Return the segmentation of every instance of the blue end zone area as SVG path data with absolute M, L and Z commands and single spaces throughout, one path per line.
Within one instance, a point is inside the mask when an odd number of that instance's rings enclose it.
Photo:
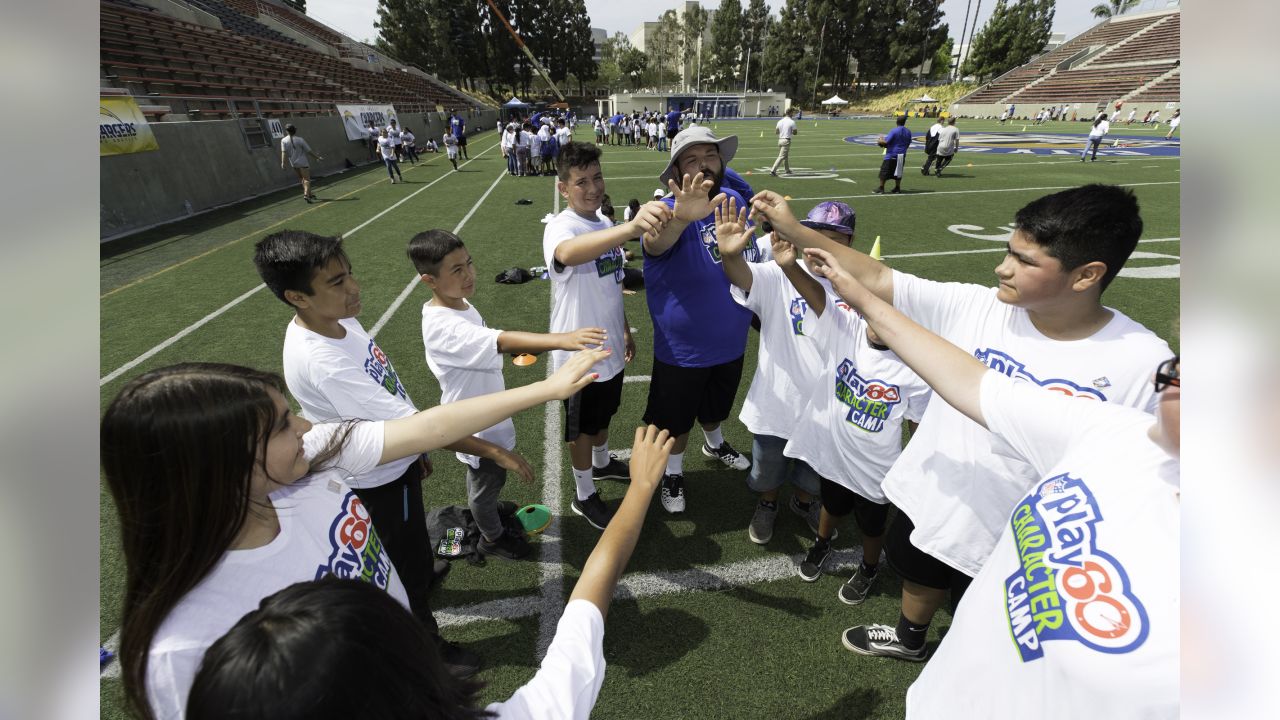
M 983 153 L 1058 156 L 1079 155 L 1087 143 L 1087 136 L 1028 132 L 1003 133 L 999 132 L 961 133 L 959 152 L 969 154 Z M 1099 155 L 1120 156 L 1180 157 L 1180 143 L 1178 139 L 1166 140 L 1162 137 L 1107 135 L 1099 149 Z M 870 146 L 877 146 L 878 133 L 844 137 L 844 142 Z M 921 133 L 913 138 L 913 147 L 923 149 L 925 136 Z

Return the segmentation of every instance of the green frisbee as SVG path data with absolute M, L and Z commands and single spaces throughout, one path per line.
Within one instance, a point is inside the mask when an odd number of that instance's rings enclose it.
M 538 534 L 545 530 L 551 522 L 552 516 L 550 510 L 546 506 L 538 504 L 532 504 L 521 508 L 517 513 L 518 518 L 528 535 Z

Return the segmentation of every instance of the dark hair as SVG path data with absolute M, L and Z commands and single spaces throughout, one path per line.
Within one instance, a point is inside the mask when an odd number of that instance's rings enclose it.
M 949 120 L 948 121 L 949 125 L 955 125 L 956 123 L 956 116 L 952 116 L 947 119 Z
M 1107 114 L 1104 112 L 1098 114 L 1093 123 L 1093 127 L 1097 127 L 1105 118 L 1106 120 Z
M 1104 290 L 1119 272 L 1135 248 L 1143 229 L 1138 203 L 1132 191 L 1113 185 L 1091 184 L 1041 197 L 1020 209 L 1015 216 L 1015 227 L 1031 236 L 1033 241 L 1061 263 L 1064 271 L 1071 271 L 1087 263 L 1097 261 L 1103 262 L 1107 268 L 1100 286 Z
M 616 211 L 608 194 L 604 194 L 601 203 L 600 213 L 611 220 L 615 218 Z
M 630 217 L 634 219 L 640 208 L 640 203 L 638 199 L 634 198 L 629 201 L 628 206 L 630 210 Z
M 441 229 L 433 229 L 416 234 L 410 241 L 407 250 L 407 254 L 419 274 L 437 275 L 441 263 L 448 254 L 465 246 L 461 238 L 451 232 Z
M 585 169 L 592 164 L 600 162 L 601 149 L 593 143 L 571 141 L 560 147 L 560 152 L 557 164 L 557 175 L 559 180 L 568 182 L 571 168 Z
M 341 237 L 327 237 L 304 231 L 284 230 L 267 236 L 256 244 L 253 261 L 260 276 L 269 289 L 282 301 L 293 307 L 285 297 L 285 291 L 291 290 L 310 295 L 314 294 L 312 279 L 316 272 L 335 259 L 339 259 L 349 267 L 350 262 L 343 249 Z
M 296 126 L 292 124 L 287 124 L 284 128 L 285 132 L 291 135 L 296 132 Z
M 435 638 L 402 605 L 385 592 L 365 582 L 328 576 L 321 579 L 297 583 L 268 597 L 207 650 L 192 686 L 185 714 L 191 720 L 234 717 L 240 720 L 338 720 L 465 719 L 493 717 L 475 705 L 482 683 L 455 679 L 444 667 Z
M 896 118 L 896 124 L 900 126 L 904 126 L 907 121 L 907 117 L 905 114 Z
M 241 529 L 251 509 L 250 484 L 255 468 L 264 470 L 265 445 L 279 420 L 269 389 L 285 393 L 285 384 L 278 375 L 238 366 L 210 363 L 189 363 L 150 371 L 128 382 L 107 407 L 100 425 L 100 450 L 103 473 L 119 515 L 126 574 L 119 654 L 127 702 L 144 718 L 152 717 L 146 694 L 147 660 L 154 634 L 177 603 L 213 569 Z M 333 457 L 347 437 L 343 434 L 315 462 L 322 465 Z

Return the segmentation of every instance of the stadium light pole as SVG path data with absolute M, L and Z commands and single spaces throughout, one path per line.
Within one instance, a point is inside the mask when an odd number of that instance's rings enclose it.
M 754 27 L 752 27 L 751 32 L 750 39 L 747 46 L 746 64 L 744 68 L 743 102 L 745 108 L 748 83 L 751 53 L 754 40 Z
M 927 26 L 923 28 L 921 50 L 921 59 L 917 74 L 917 87 L 922 83 L 923 67 L 925 61 L 925 57 L 927 45 L 929 28 Z M 941 0 L 935 0 L 935 13 L 938 6 Z
M 825 17 L 820 32 L 820 42 L 815 69 L 813 96 L 812 102 L 815 107 L 817 103 L 818 83 L 818 79 L 820 68 L 822 51 L 824 43 L 826 20 Z
M 965 48 L 964 57 L 961 58 L 960 65 L 961 67 L 971 51 L 971 47 L 976 33 L 976 28 L 982 0 L 977 0 L 977 4 L 973 16 L 973 23 L 969 35 L 969 45 Z M 957 72 L 962 79 L 963 75 L 958 66 Z
M 959 43 L 956 48 L 955 59 L 955 64 L 951 70 L 949 81 L 954 83 L 960 66 L 959 58 L 963 47 L 968 26 L 970 11 L 972 4 L 972 0 L 967 0 L 965 18 L 962 24 L 962 30 Z

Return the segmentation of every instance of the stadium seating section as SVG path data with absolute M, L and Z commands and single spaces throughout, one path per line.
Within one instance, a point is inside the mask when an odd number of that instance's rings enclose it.
M 1013 103 L 1026 106 L 1072 102 L 1091 103 L 1126 98 L 1137 101 L 1180 101 L 1180 9 L 1171 12 L 1118 18 L 1100 24 L 1049 52 L 995 79 L 959 101 L 963 103 Z
M 218 119 L 256 113 L 264 117 L 333 114 L 335 104 L 395 104 L 401 112 L 477 106 L 477 102 L 443 83 L 394 67 L 378 72 L 357 67 L 340 56 L 351 53 L 351 43 L 324 26 L 290 9 L 255 0 L 186 0 L 190 6 L 215 16 L 223 24 L 221 30 L 185 22 L 130 0 L 103 0 L 100 5 L 100 66 L 104 92 L 119 88 L 135 96 L 153 96 L 173 113 L 192 119 Z M 265 16 L 314 41 L 333 47 L 338 55 L 324 54 L 257 20 Z

